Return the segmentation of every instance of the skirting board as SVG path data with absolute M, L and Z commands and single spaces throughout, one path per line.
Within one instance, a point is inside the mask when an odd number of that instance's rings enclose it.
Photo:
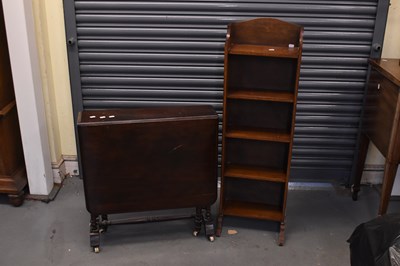
M 63 181 L 67 177 L 79 175 L 79 169 L 77 160 L 77 156 L 63 156 L 58 163 L 52 163 L 52 169 L 53 173 L 54 185 L 52 190 L 49 195 L 39 195 L 27 194 L 25 197 L 26 200 L 39 200 L 47 203 L 55 199 L 62 186 Z
M 366 164 L 364 167 L 363 173 L 361 181 L 362 184 L 370 184 L 374 185 L 378 184 L 382 184 L 383 177 L 384 165 L 380 165 Z
M 400 167 L 398 167 L 397 173 L 395 179 L 394 186 L 393 184 L 392 194 L 390 195 L 395 196 L 400 196 Z
M 71 176 L 75 176 L 79 175 L 79 170 L 77 158 L 76 156 L 72 156 L 64 155 L 59 162 L 55 163 L 52 163 L 53 176 L 55 185 L 56 184 L 61 184 L 65 177 Z
M 61 184 L 65 177 L 72 176 L 79 176 L 79 167 L 78 162 L 76 156 L 66 156 L 64 155 L 60 161 L 60 162 L 52 164 L 54 180 L 54 184 Z M 363 184 L 382 184 L 383 176 L 384 165 L 373 165 L 369 164 L 365 165 L 361 182 Z M 400 196 L 400 169 L 398 169 L 395 182 L 393 187 L 392 196 Z M 220 182 L 218 182 L 218 187 L 220 187 Z
M 365 166 L 362 177 L 361 183 L 366 184 L 371 184 L 375 185 L 378 184 L 382 184 L 384 171 L 384 165 L 365 165 Z M 396 176 L 391 195 L 394 196 L 400 196 L 400 169 L 398 168 Z

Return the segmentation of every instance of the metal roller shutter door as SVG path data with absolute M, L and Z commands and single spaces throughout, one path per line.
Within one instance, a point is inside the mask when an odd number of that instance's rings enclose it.
M 75 118 L 79 110 L 93 108 L 110 108 L 186 104 L 211 104 L 222 117 L 223 77 L 223 50 L 227 24 L 234 21 L 262 17 L 273 17 L 305 26 L 305 30 L 292 165 L 292 180 L 309 179 L 324 181 L 331 179 L 340 179 L 347 182 L 350 175 L 355 151 L 364 87 L 367 74 L 367 60 L 371 55 L 380 56 L 380 52 L 372 49 L 373 43 L 382 41 L 388 6 L 387 1 L 299 1 L 158 1 L 153 2 L 122 0 L 118 1 L 64 0 L 70 70 Z

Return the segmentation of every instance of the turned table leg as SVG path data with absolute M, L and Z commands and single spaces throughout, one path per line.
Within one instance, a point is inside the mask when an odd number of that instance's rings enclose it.
M 194 219 L 194 225 L 193 236 L 198 236 L 201 230 L 201 229 L 203 222 L 202 208 L 198 207 L 196 207 L 196 213 Z
M 397 164 L 395 163 L 388 162 L 388 160 L 387 159 L 385 165 L 384 174 L 382 188 L 379 210 L 378 215 L 382 215 L 386 214 L 394 182 L 397 170 Z
M 95 215 L 91 214 L 90 225 L 90 245 L 95 253 L 98 253 L 100 250 L 100 223 L 98 215 Z
M 102 216 L 101 214 L 100 229 L 100 233 L 107 232 L 108 226 L 108 216 L 107 214 L 103 214 Z
M 215 232 L 213 219 L 211 214 L 211 210 L 210 206 L 208 206 L 205 211 L 204 223 L 205 227 L 206 235 L 209 241 L 213 242 L 215 239 Z

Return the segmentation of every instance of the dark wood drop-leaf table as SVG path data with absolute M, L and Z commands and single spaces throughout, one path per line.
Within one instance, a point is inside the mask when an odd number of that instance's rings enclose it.
M 83 178 L 86 206 L 91 215 L 90 228 L 90 238 L 91 246 L 95 252 L 99 252 L 100 240 L 100 233 L 105 231 L 108 225 L 128 223 L 155 222 L 167 220 L 194 217 L 195 224 L 193 233 L 196 237 L 204 224 L 206 235 L 210 241 L 214 241 L 214 228 L 209 207 L 217 200 L 217 170 L 218 116 L 211 106 L 180 106 L 176 107 L 155 107 L 132 109 L 89 110 L 81 112 L 78 119 L 78 131 L 80 150 L 81 169 Z M 124 220 L 108 220 L 109 214 L 185 208 L 195 207 L 196 213 L 188 217 L 180 216 L 148 217 Z

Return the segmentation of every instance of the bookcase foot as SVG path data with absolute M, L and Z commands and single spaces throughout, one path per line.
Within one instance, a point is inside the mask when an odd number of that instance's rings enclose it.
M 9 194 L 8 196 L 9 202 L 12 206 L 17 207 L 21 206 L 23 204 L 24 200 L 24 191 L 22 191 L 17 194 Z
M 280 229 L 278 243 L 279 246 L 283 246 L 285 241 L 285 222 L 281 222 L 280 225 Z
M 220 237 L 222 233 L 222 229 L 223 217 L 222 215 L 219 215 L 217 219 L 217 223 L 216 236 L 219 237 Z

